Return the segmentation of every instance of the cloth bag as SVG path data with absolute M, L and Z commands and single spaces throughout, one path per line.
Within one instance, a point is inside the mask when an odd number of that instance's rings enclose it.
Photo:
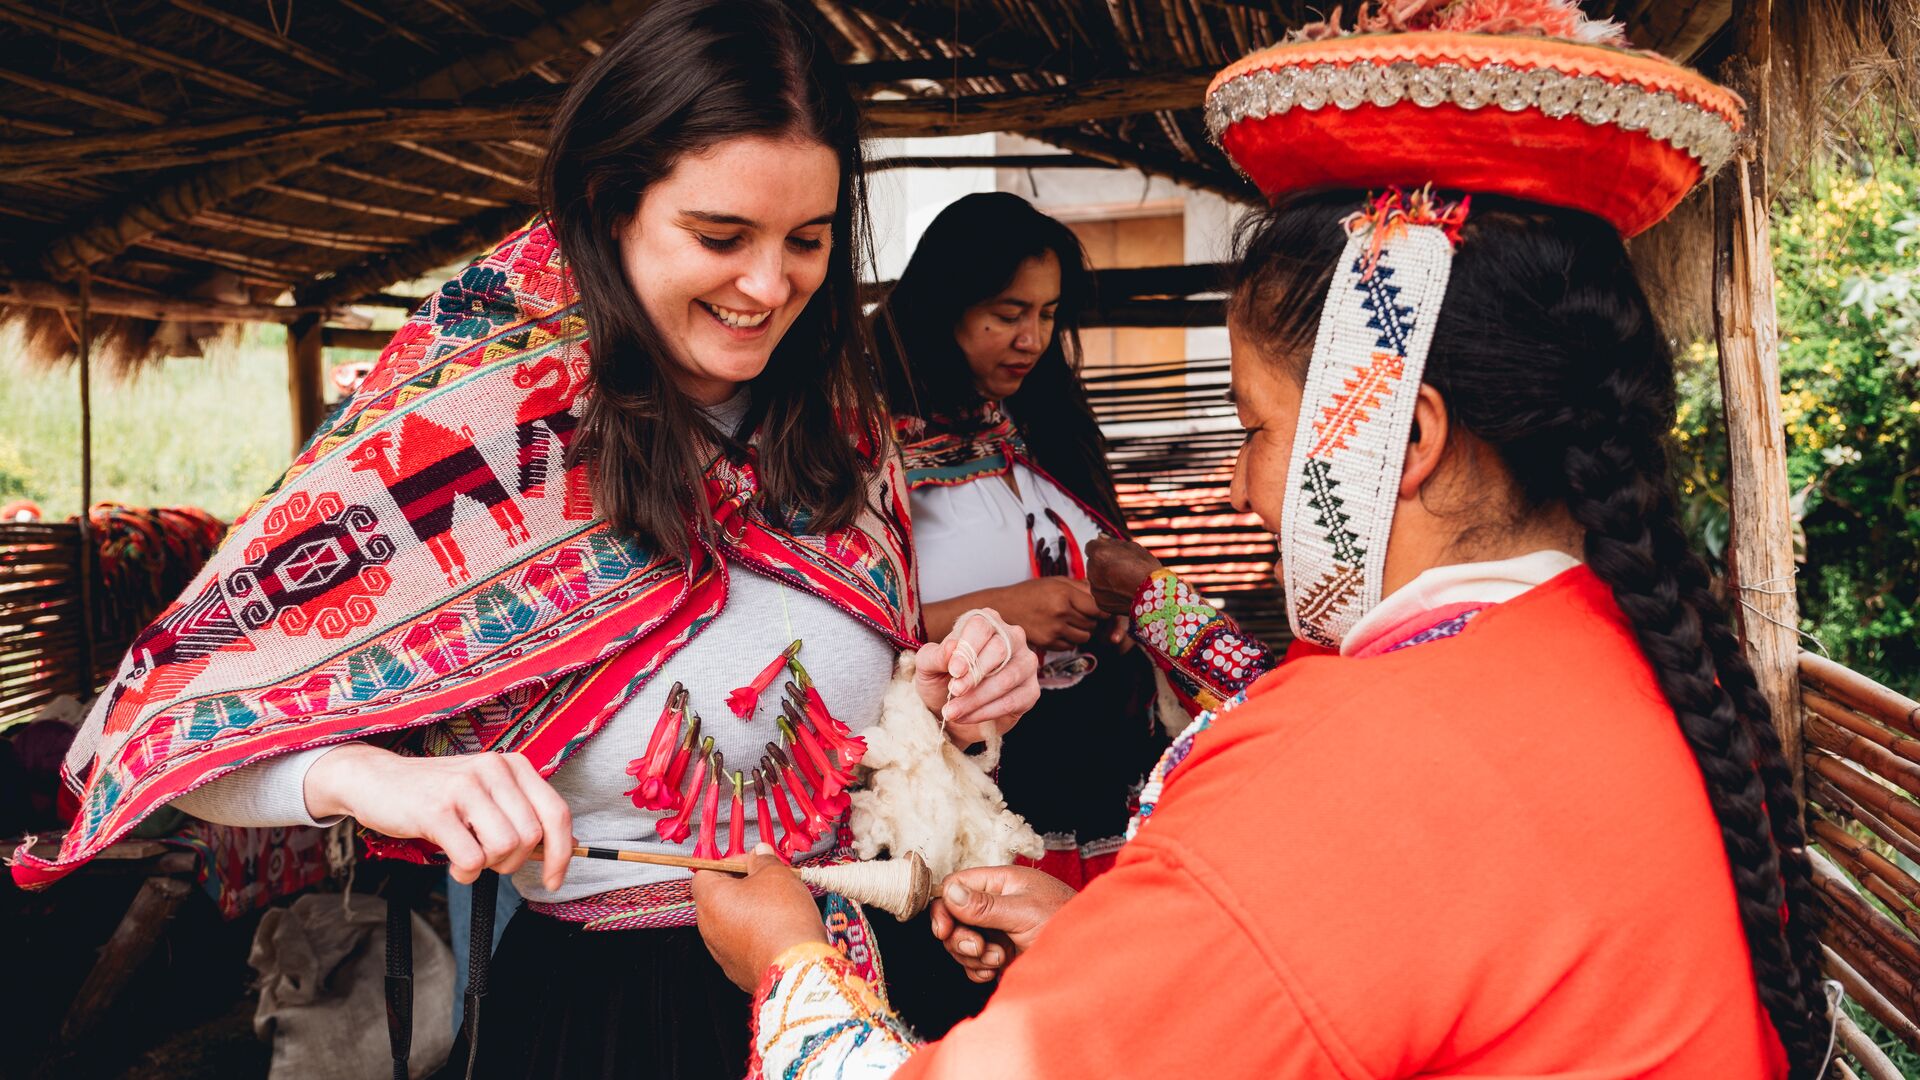
M 385 959 L 385 904 L 379 898 L 357 895 L 307 894 L 288 907 L 266 911 L 256 933 L 248 960 L 260 975 L 260 1000 L 253 1020 L 256 1033 L 273 1044 L 269 1080 L 357 1080 L 388 1076 L 392 1070 L 384 991 Z M 454 1035 L 448 1022 L 453 1000 L 453 965 L 450 947 L 417 915 L 412 916 L 414 1010 L 410 1077 L 421 1078 L 436 1072 L 450 1051 Z

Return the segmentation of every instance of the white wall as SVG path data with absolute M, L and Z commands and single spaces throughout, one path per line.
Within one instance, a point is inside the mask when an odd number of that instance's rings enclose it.
M 965 194 L 995 190 L 996 172 L 992 167 L 957 169 L 896 169 L 868 174 L 869 197 L 878 281 L 898 278 L 922 232 L 941 209 Z M 863 149 L 869 161 L 887 157 L 942 155 L 993 155 L 995 135 L 985 135 L 938 138 L 886 139 L 869 140 Z
M 897 278 L 925 227 L 948 203 L 969 193 L 1004 189 L 1023 196 L 1043 210 L 1064 211 L 1095 206 L 1121 212 L 1127 206 L 1181 207 L 1184 218 L 1184 258 L 1187 263 L 1223 262 L 1230 258 L 1233 229 L 1246 208 L 1217 196 L 1128 169 L 901 169 L 869 174 L 869 184 L 878 281 Z M 1012 134 L 987 135 L 940 138 L 870 140 L 865 149 L 869 160 L 892 156 L 1030 154 L 1058 153 L 1057 148 Z M 1186 354 L 1191 361 L 1226 358 L 1229 344 L 1223 327 L 1201 327 L 1186 330 Z M 1190 375 L 1190 381 L 1227 382 L 1224 372 L 1217 375 Z

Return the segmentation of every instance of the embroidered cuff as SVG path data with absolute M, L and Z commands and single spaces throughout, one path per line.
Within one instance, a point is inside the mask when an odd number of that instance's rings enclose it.
M 845 957 L 829 944 L 815 942 L 798 945 L 782 954 L 768 970 L 754 998 L 750 1078 L 779 1077 L 783 1080 L 843 1080 L 890 1077 L 914 1050 L 914 1038 Z

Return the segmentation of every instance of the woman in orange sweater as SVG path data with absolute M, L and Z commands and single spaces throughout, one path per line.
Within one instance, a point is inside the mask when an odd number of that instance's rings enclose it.
M 971 868 L 948 878 L 932 921 L 956 958 L 981 981 L 1005 975 L 985 1011 L 937 1042 L 918 1046 L 822 938 L 796 879 L 765 858 L 745 877 L 696 879 L 702 936 L 737 984 L 757 987 L 755 1061 L 765 1075 L 805 1079 L 860 1077 L 1816 1077 L 1831 1042 L 1799 809 L 1764 700 L 1676 515 L 1664 448 L 1675 410 L 1674 364 L 1621 242 L 1660 218 L 1731 153 L 1740 103 L 1693 73 L 1644 54 L 1564 0 L 1504 0 L 1362 10 L 1358 36 L 1330 27 L 1246 59 L 1216 78 L 1207 109 L 1217 140 L 1277 207 L 1249 221 L 1229 310 L 1233 396 L 1248 436 L 1235 473 L 1234 501 L 1277 532 L 1294 631 L 1336 652 L 1288 662 L 1178 738 L 1156 770 L 1117 866 L 1077 895 L 1019 868 Z

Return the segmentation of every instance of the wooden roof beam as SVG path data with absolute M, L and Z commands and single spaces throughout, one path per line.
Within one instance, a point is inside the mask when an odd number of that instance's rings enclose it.
M 335 272 L 329 277 L 308 283 L 295 290 L 295 303 L 310 307 L 332 307 L 349 303 L 368 294 L 377 293 L 397 282 L 406 281 L 492 245 L 529 219 L 530 210 L 525 207 L 508 207 L 429 234 L 413 246 Z
M 882 48 L 871 32 L 836 0 L 813 0 L 814 5 L 821 15 L 846 42 L 850 48 L 849 62 L 855 65 L 865 64 L 884 54 Z
M 1257 190 L 1247 183 L 1227 174 L 1168 155 L 1159 155 L 1133 145 L 1072 129 L 1060 129 L 1031 132 L 1030 137 L 1089 158 L 1110 161 L 1120 166 L 1167 178 L 1192 188 L 1212 193 L 1241 204 L 1256 204 L 1259 200 Z
M 164 232 L 233 197 L 303 168 L 309 162 L 305 151 L 285 154 L 251 157 L 223 163 L 194 174 L 126 205 L 52 241 L 42 257 L 42 265 L 56 278 L 69 278 L 90 266 L 109 260 L 144 240 Z
M 422 156 L 482 177 L 520 189 L 527 189 L 531 183 L 528 178 L 489 167 L 474 161 L 441 151 L 412 140 L 396 139 L 395 144 Z
M 367 6 L 351 0 L 338 0 L 341 6 L 366 18 L 393 35 L 414 45 L 431 55 L 439 55 L 440 49 L 426 38 Z
M 276 153 L 216 164 L 144 195 L 136 195 L 50 244 L 41 262 L 55 278 L 65 280 L 92 265 L 117 255 L 144 237 L 159 233 L 245 192 L 292 175 L 329 155 L 337 146 L 322 142 Z M 585 39 L 621 25 L 644 6 L 647 0 L 606 0 L 586 4 L 493 50 L 463 58 L 437 72 L 391 91 L 389 97 L 406 100 L 453 98 L 515 78 L 533 65 L 564 54 Z M 1 0 L 10 9 L 18 8 L 17 0 Z
M 371 80 L 358 71 L 345 68 L 310 48 L 249 20 L 196 0 L 169 0 L 174 7 L 211 22 L 231 32 L 275 51 L 313 69 L 353 85 L 363 87 L 371 85 Z
M 355 180 L 407 192 L 481 207 L 496 208 L 508 205 L 506 201 L 457 192 L 358 169 L 332 162 L 321 165 L 323 170 Z
M 268 183 L 260 186 L 260 190 L 295 199 L 373 215 L 436 225 L 458 224 L 459 218 L 440 214 L 432 214 L 374 204 L 339 196 L 276 183 Z
M 581 41 L 616 31 L 645 9 L 652 0 L 606 0 L 582 5 L 524 33 L 492 50 L 459 59 L 404 91 L 388 95 L 396 99 L 458 100 L 469 94 L 505 83 L 531 70 L 534 66 L 561 56 L 580 46 Z
M 386 251 L 411 242 L 412 237 L 402 235 L 339 231 L 289 224 L 268 219 L 209 210 L 196 217 L 190 224 L 262 238 L 289 241 L 327 249 L 374 253 Z
M 47 95 L 126 118 L 150 124 L 166 123 L 167 116 L 160 112 L 21 72 L 0 69 L 0 78 Z
M 230 323 L 261 322 L 288 323 L 304 315 L 321 313 L 323 309 L 256 304 L 234 304 L 202 299 L 160 296 L 105 286 L 95 281 L 90 290 L 90 309 L 97 314 L 124 316 L 159 321 L 185 321 Z M 71 286 L 49 282 L 0 278 L 0 305 L 35 308 L 71 310 L 78 305 L 78 290 Z
M 0 144 L 0 181 L 69 177 L 227 161 L 300 149 L 316 160 L 348 137 L 358 142 L 394 141 L 422 153 L 420 141 L 466 141 L 498 136 L 509 128 L 537 131 L 549 108 L 546 102 L 516 102 L 503 104 L 378 106 L 327 113 L 249 116 L 130 133 Z M 993 94 L 870 102 L 864 109 L 870 134 L 881 136 L 933 136 L 1044 129 L 1197 105 L 1212 71 L 1195 69 L 1050 86 L 1042 89 Z M 489 170 L 481 174 L 510 183 L 524 183 L 524 179 Z M 457 159 L 451 162 L 477 172 L 481 168 Z
M 68 43 L 152 69 L 178 75 L 228 95 L 246 98 L 278 106 L 298 105 L 298 99 L 169 51 L 145 45 L 83 23 L 28 6 L 15 0 L 0 0 L 0 19 Z
M 403 142 L 413 139 L 457 141 L 501 133 L 507 127 L 533 128 L 546 114 L 547 104 L 517 103 L 508 105 L 376 106 L 320 113 L 258 114 L 210 122 L 80 137 L 54 138 L 0 144 L 0 182 L 57 179 L 208 164 L 298 151 L 315 160 L 340 148 L 346 142 Z

